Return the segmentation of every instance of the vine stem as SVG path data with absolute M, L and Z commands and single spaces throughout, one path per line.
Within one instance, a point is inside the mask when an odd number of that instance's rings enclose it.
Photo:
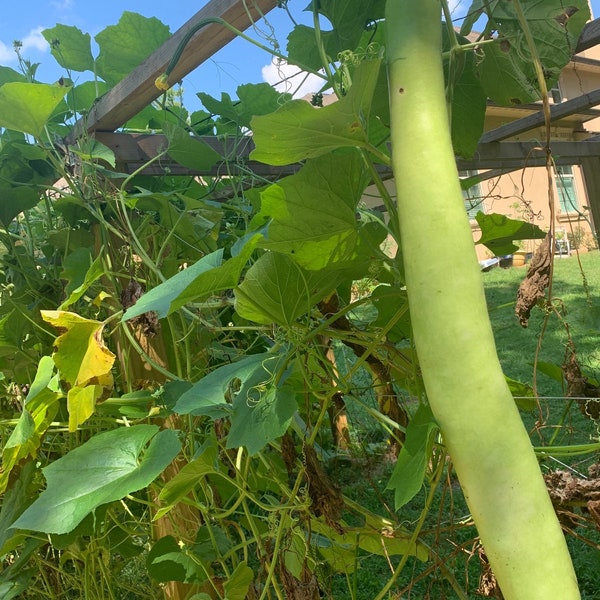
M 169 77 L 174 69 L 187 45 L 196 33 L 207 25 L 214 24 L 221 25 L 239 37 L 268 53 L 274 57 L 287 62 L 287 57 L 281 53 L 257 41 L 236 28 L 223 19 L 218 17 L 208 17 L 200 21 L 191 28 L 182 39 L 168 65 L 164 73 L 158 77 L 155 83 L 157 88 L 166 91 L 172 86 L 169 83 Z M 300 69 L 326 79 L 323 74 L 302 64 L 295 63 Z

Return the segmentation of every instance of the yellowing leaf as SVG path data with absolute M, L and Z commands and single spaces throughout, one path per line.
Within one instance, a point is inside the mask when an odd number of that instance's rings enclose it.
M 67 330 L 56 339 L 53 358 L 63 380 L 73 387 L 83 387 L 89 384 L 97 384 L 100 378 L 109 373 L 116 357 L 103 343 L 102 335 L 103 323 L 94 320 L 86 319 L 74 313 L 63 311 L 40 311 L 44 320 L 60 330 Z
M 83 423 L 93 415 L 96 403 L 101 398 L 104 391 L 104 387 L 100 385 L 89 385 L 85 387 L 74 387 L 70 389 L 67 395 L 67 407 L 69 414 L 69 422 L 68 427 L 70 432 L 76 431 L 79 425 Z

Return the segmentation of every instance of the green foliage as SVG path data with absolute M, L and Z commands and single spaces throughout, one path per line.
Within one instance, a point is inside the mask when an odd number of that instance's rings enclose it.
M 160 431 L 155 425 L 139 425 L 134 427 L 117 429 L 96 435 L 85 443 L 43 469 L 47 484 L 46 488 L 35 502 L 12 525 L 12 529 L 24 529 L 56 534 L 68 533 L 90 513 L 102 505 L 122 498 L 126 495 L 146 487 L 163 471 L 181 449 L 176 432 L 169 430 Z
M 490 21 L 498 32 L 498 43 L 486 45 L 482 48 L 483 56 L 477 61 L 476 72 L 488 97 L 502 105 L 517 105 L 539 100 L 540 94 L 534 64 L 535 57 L 529 46 L 515 7 L 512 3 L 498 2 L 492 3 Z M 555 85 L 561 70 L 568 62 L 581 32 L 590 15 L 587 0 L 573 0 L 567 8 L 561 0 L 541 2 L 534 0 L 521 0 L 522 9 L 535 44 L 535 52 L 540 61 L 548 90 Z
M 100 51 L 96 61 L 96 73 L 107 83 L 112 86 L 119 82 L 123 77 L 140 64 L 154 51 L 170 37 L 169 28 L 155 18 L 147 18 L 133 12 L 125 11 L 117 24 L 106 28 L 95 36 L 95 40 L 98 44 Z
M 62 85 L 55 85 L 21 82 L 7 82 L 0 87 L 0 127 L 22 132 L 37 137 L 41 137 L 45 126 L 65 95 L 69 91 L 69 87 Z
M 4 396 L 0 408 L 2 450 L 0 532 L 0 597 L 159 597 L 159 584 L 177 581 L 193 585 L 193 597 L 245 598 L 255 594 L 292 596 L 301 586 L 313 595 L 383 598 L 383 585 L 401 595 L 402 565 L 414 558 L 415 572 L 436 571 L 456 591 L 456 577 L 437 555 L 442 536 L 423 530 L 421 498 L 438 499 L 444 458 L 414 352 L 403 265 L 382 248 L 399 246 L 396 224 L 362 205 L 366 187 L 374 182 L 391 214 L 395 211 L 376 167 L 390 163 L 388 81 L 381 59 L 385 45 L 382 0 L 340 2 L 329 0 L 309 5 L 325 24 L 322 30 L 298 25 L 288 39 L 289 62 L 325 70 L 324 89 L 334 88 L 339 101 L 319 109 L 263 84 L 239 85 L 236 96 L 197 94 L 206 110 L 187 110 L 173 94 L 145 109 L 124 128 L 161 130 L 169 142 L 162 153 L 182 166 L 202 170 L 218 167 L 228 177 L 124 176 L 112 151 L 91 137 L 62 143 L 75 120 L 170 36 L 166 25 L 130 12 L 95 37 L 100 55 L 92 55 L 90 34 L 61 24 L 43 32 L 60 67 L 95 77 L 72 87 L 32 82 L 32 75 L 0 66 L 0 366 Z M 501 58 L 511 66 L 506 96 L 532 94 L 530 56 L 510 7 L 474 2 L 474 12 L 491 11 L 512 51 L 495 59 L 500 43 L 485 43 L 475 52 L 464 38 L 447 35 L 444 46 L 455 153 L 470 157 L 483 129 L 486 93 L 494 92 L 494 69 Z M 554 4 L 541 21 L 539 3 L 522 1 L 544 62 L 555 76 L 581 26 L 585 9 L 571 15 L 564 40 L 558 40 Z M 249 128 L 256 148 L 251 157 L 275 166 L 300 162 L 296 174 L 265 180 L 230 156 L 220 156 L 197 136 L 223 134 L 236 146 L 247 143 Z M 481 215 L 482 243 L 500 255 L 512 251 L 514 240 L 544 236 L 538 228 L 496 215 Z M 531 385 L 510 381 L 523 409 L 532 409 Z M 337 414 L 348 415 L 348 437 L 333 438 Z M 332 347 L 351 357 L 346 368 L 331 362 Z M 368 278 L 364 298 L 352 295 L 361 278 Z M 362 574 L 371 564 L 379 575 L 365 584 Z M 338 461 L 348 463 L 353 481 L 345 481 Z M 397 462 L 386 459 L 402 445 Z M 451 514 L 448 529 L 459 528 Z

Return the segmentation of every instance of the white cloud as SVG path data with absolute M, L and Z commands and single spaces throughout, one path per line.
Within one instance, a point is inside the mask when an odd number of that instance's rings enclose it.
M 8 45 L 0 41 L 0 64 L 4 64 L 16 60 L 16 56 L 13 49 L 12 45 L 8 46 Z
M 280 92 L 287 92 L 292 94 L 296 98 L 300 98 L 306 95 L 318 92 L 323 85 L 324 80 L 318 76 L 301 71 L 298 67 L 282 62 L 277 61 L 269 64 L 262 67 L 262 76 L 264 81 L 270 84 Z
M 30 31 L 25 37 L 18 40 L 21 44 L 20 51 L 23 57 L 27 58 L 27 54 L 32 51 L 35 52 L 47 52 L 49 49 L 49 45 L 41 33 L 46 27 L 40 26 Z M 0 41 L 0 64 L 13 63 L 17 61 L 17 56 L 14 50 L 13 41 L 10 44 Z
M 22 52 L 24 53 L 30 50 L 36 50 L 40 52 L 46 52 L 49 48 L 48 43 L 42 35 L 41 32 L 47 27 L 40 26 L 30 31 L 28 35 L 24 37 L 21 41 L 23 45 L 22 48 Z
M 56 9 L 59 10 L 66 10 L 72 7 L 73 5 L 73 0 L 56 0 L 51 2 L 51 6 Z

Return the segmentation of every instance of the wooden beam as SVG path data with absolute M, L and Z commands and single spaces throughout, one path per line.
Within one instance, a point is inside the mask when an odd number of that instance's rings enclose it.
M 588 22 L 584 27 L 579 39 L 575 50 L 575 54 L 582 52 L 600 43 L 600 19 L 595 19 L 595 20 Z
M 252 138 L 248 136 L 237 140 L 229 139 L 224 142 L 214 136 L 205 136 L 200 139 L 210 146 L 223 157 L 232 157 L 225 170 L 225 159 L 220 163 L 204 171 L 194 171 L 181 166 L 166 158 L 150 165 L 143 173 L 148 174 L 200 175 L 214 176 L 222 174 L 240 174 L 252 172 L 259 176 L 272 177 L 281 177 L 297 172 L 299 164 L 276 167 L 250 160 L 249 156 L 254 147 Z M 546 157 L 544 148 L 534 140 L 525 142 L 502 142 L 480 143 L 473 159 L 456 158 L 458 170 L 501 170 L 505 172 L 518 169 L 545 165 Z M 169 145 L 166 138 L 163 134 L 135 134 L 104 132 L 96 132 L 96 139 L 112 149 L 122 172 L 130 174 L 141 168 Z M 555 162 L 559 165 L 578 164 L 585 158 L 600 157 L 600 137 L 583 141 L 555 141 L 551 148 Z M 380 171 L 383 176 L 391 175 L 390 170 L 382 166 Z
M 545 121 L 542 109 L 536 113 L 516 120 L 487 132 L 482 135 L 480 142 L 485 143 L 499 141 L 512 137 L 544 125 Z M 600 89 L 596 89 L 588 93 L 550 107 L 551 121 L 553 121 L 572 115 L 600 104 Z
M 165 71 L 180 42 L 191 28 L 205 18 L 218 17 L 223 19 L 239 30 L 246 30 L 257 18 L 273 9 L 277 4 L 277 0 L 254 0 L 247 2 L 240 0 L 212 0 L 188 21 L 168 40 L 131 73 L 96 102 L 85 119 L 80 119 L 69 137 L 71 143 L 86 131 L 113 131 L 122 125 L 163 93 L 154 86 L 155 79 Z M 216 24 L 211 24 L 198 31 L 190 41 L 171 75 L 172 81 L 178 81 L 196 68 L 232 40 L 235 36 L 230 30 Z

